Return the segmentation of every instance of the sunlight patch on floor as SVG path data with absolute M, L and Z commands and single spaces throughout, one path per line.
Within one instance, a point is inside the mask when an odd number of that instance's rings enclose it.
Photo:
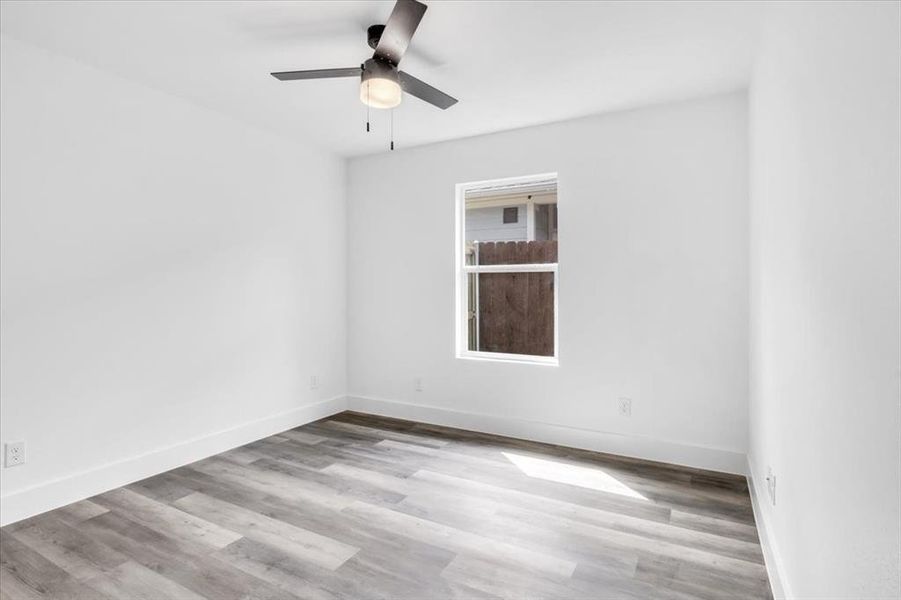
M 643 500 L 647 498 L 600 469 L 580 466 L 506 452 L 502 454 L 522 471 L 527 476 L 576 486 L 603 492 L 616 494 Z

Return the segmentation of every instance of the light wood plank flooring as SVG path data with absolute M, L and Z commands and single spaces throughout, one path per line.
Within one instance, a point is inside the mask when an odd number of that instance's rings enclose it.
M 739 477 L 353 413 L 343 413 L 9 526 L 0 531 L 0 596 L 3 600 L 44 598 L 161 600 L 165 598 L 223 600 L 512 598 L 613 599 L 771 598 L 745 480 Z

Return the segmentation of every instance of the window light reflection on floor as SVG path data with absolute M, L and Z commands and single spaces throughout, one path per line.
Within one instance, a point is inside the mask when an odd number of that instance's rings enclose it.
M 585 467 L 506 452 L 502 454 L 525 474 L 530 477 L 577 486 L 598 491 L 620 495 L 643 500 L 647 498 L 600 469 Z

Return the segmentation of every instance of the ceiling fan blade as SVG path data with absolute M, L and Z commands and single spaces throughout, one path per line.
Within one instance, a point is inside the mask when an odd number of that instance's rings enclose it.
M 398 0 L 386 24 L 374 53 L 373 57 L 389 62 L 394 65 L 398 65 L 427 9 L 426 5 L 414 0 Z
M 313 70 L 295 71 L 277 72 L 271 73 L 272 76 L 282 81 L 309 79 L 317 79 L 360 76 L 362 68 L 358 67 L 346 68 L 324 69 Z
M 458 102 L 458 100 L 412 76 L 400 70 L 398 74 L 401 86 L 404 91 L 442 109 L 446 109 Z

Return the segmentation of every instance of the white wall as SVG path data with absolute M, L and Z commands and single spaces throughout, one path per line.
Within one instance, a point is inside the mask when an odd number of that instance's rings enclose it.
M 899 340 L 899 252 L 901 116 L 898 3 L 804 3 L 773 3 L 752 85 L 750 119 L 752 150 L 750 463 L 771 551 L 769 564 L 779 568 L 788 596 L 800 598 L 898 598 L 901 533 L 901 405 Z M 764 479 L 769 465 L 776 476 L 776 506 L 768 506 Z
M 659 459 L 743 472 L 747 440 L 748 220 L 746 95 L 741 93 L 490 135 L 352 160 L 348 168 L 348 332 L 349 391 L 351 407 L 535 437 Z M 456 183 L 549 172 L 559 173 L 560 249 L 560 366 L 556 367 L 461 360 L 454 357 L 454 188 Z M 617 416 L 617 397 L 633 398 L 632 418 Z M 414 392 L 413 377 L 423 377 L 423 392 Z
M 2 215 L 2 370 L 0 438 L 27 442 L 27 465 L 2 470 L 3 523 L 77 498 L 282 429 L 329 407 L 316 402 L 343 396 L 345 389 L 345 214 L 343 161 L 258 131 L 232 119 L 4 37 L 2 41 L 0 208 Z M 319 390 L 310 391 L 310 374 L 321 376 Z

